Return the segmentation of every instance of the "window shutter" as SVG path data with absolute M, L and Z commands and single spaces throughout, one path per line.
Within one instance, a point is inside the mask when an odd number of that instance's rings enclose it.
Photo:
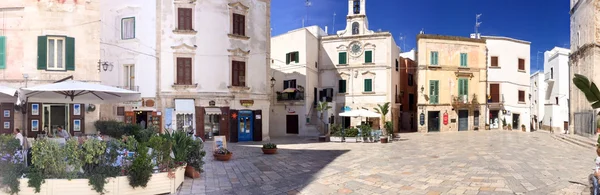
M 347 56 L 346 58 L 346 52 L 340 52 L 339 55 L 339 64 L 347 64 L 346 60 Z
M 4 36 L 0 36 L 0 69 L 6 69 L 6 37 Z
M 464 94 L 462 95 L 466 95 L 468 97 L 469 94 L 468 79 L 464 79 L 463 82 L 463 92 Z
M 346 80 L 339 80 L 339 93 L 346 93 Z
M 284 90 L 289 88 L 289 81 L 285 80 L 287 81 L 284 81 L 283 85 L 284 87 L 283 88 Z
M 464 67 L 468 66 L 467 65 L 467 54 L 465 53 L 461 53 L 460 57 L 461 55 L 460 61 L 461 59 L 460 65 Z
M 365 63 L 372 63 L 372 51 L 365 51 Z
M 291 55 L 290 57 L 291 53 L 287 53 L 286 56 L 286 64 L 290 64 L 291 59 L 290 61 L 290 59 Z
M 66 48 L 65 46 L 66 57 L 65 62 L 66 66 L 66 70 L 71 70 L 71 71 L 75 70 L 75 39 L 71 37 L 66 37 Z
M 185 61 L 185 78 L 185 84 L 191 85 L 192 83 L 192 64 L 191 66 L 192 61 L 191 58 L 186 58 Z
M 244 36 L 245 36 L 245 17 L 244 15 L 240 15 L 240 25 L 241 35 Z
M 299 63 L 299 52 L 295 52 L 295 59 L 294 59 L 296 63 Z
M 180 8 L 178 8 L 178 30 L 183 30 L 185 29 L 184 25 L 185 27 L 185 16 L 184 18 L 185 12 L 184 14 L 185 10 L 186 9 Z
M 364 82 L 365 87 L 364 85 L 365 90 L 363 91 L 367 92 L 371 92 L 372 90 L 372 79 L 365 79 Z
M 37 69 L 40 70 L 46 70 L 47 66 L 47 36 L 38 36 L 38 50 Z
M 497 67 L 498 65 L 498 57 L 494 56 L 492 57 L 491 58 L 491 66 L 493 67 Z

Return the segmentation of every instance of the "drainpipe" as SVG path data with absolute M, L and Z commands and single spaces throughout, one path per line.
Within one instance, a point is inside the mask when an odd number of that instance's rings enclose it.
M 156 1 L 156 35 L 156 47 L 155 51 L 156 67 L 156 92 L 155 96 L 156 102 L 160 102 L 156 104 L 157 110 L 164 113 L 162 109 L 163 109 L 164 102 L 162 102 L 160 94 L 161 88 L 161 68 L 160 64 L 161 45 L 162 33 L 160 33 L 162 28 L 161 26 L 162 22 L 162 1 Z M 163 129 L 163 126 L 158 128 Z M 168 119 L 166 120 L 170 120 L 172 119 Z M 164 117 L 163 120 L 164 122 Z
M 485 104 L 485 124 L 489 124 L 488 127 L 491 131 L 491 123 L 489 120 L 489 114 L 490 116 L 489 109 L 488 97 L 489 79 L 489 75 L 487 61 L 488 53 L 489 51 L 486 46 L 486 61 L 485 68 L 486 78 L 485 82 L 486 86 L 486 90 L 484 98 Z

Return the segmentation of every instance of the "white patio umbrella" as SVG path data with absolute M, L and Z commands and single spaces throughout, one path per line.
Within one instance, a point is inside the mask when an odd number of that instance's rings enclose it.
M 71 80 L 67 80 L 62 82 L 20 89 L 29 102 L 69 103 L 83 103 L 92 104 L 115 103 L 138 100 L 140 97 L 140 93 L 138 92 L 122 89 L 104 85 Z
M 4 100 L 5 99 L 16 100 L 17 96 L 17 89 L 9 87 L 3 86 L 0 85 L 0 99 Z
M 363 109 L 356 109 L 358 110 L 353 110 L 345 112 L 339 114 L 339 116 L 352 117 L 372 117 L 370 118 L 376 117 L 380 117 L 380 113 L 379 115 L 378 113 Z

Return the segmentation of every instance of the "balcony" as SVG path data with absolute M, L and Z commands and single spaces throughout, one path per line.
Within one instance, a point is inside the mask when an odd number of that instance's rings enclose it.
M 488 104 L 491 109 L 500 109 L 504 106 L 505 100 L 504 95 L 502 94 L 491 94 L 493 95 L 489 95 L 487 99 Z
M 452 98 L 452 105 L 455 107 L 463 107 L 469 105 L 469 102 L 468 95 L 453 95 Z
M 304 101 L 305 99 L 305 95 L 304 93 L 299 91 L 289 92 L 284 92 L 278 91 L 277 93 L 276 91 L 277 97 L 277 101 Z
M 114 86 L 117 88 L 129 90 L 139 92 L 139 86 Z
M 553 77 L 553 73 L 552 75 L 550 71 L 549 73 L 545 73 L 545 77 L 544 80 L 545 82 L 550 84 L 555 82 L 554 78 Z

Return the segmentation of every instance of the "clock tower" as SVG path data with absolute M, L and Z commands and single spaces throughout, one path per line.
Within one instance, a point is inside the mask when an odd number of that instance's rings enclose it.
M 348 0 L 348 11 L 346 28 L 337 32 L 337 36 L 349 36 L 360 35 L 373 34 L 373 31 L 368 29 L 368 22 L 366 14 L 366 0 Z

